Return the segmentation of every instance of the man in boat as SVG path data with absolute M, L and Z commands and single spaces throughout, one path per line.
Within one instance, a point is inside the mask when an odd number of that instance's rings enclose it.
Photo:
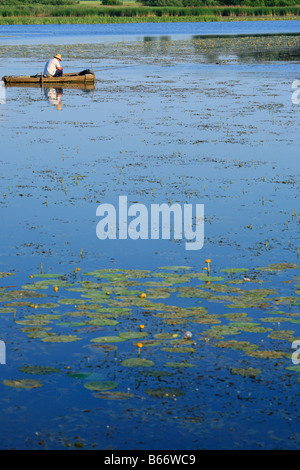
M 56 77 L 62 77 L 63 75 L 63 69 L 60 64 L 62 60 L 62 58 L 60 54 L 56 54 L 53 58 L 48 60 L 45 66 L 45 68 L 43 74 L 44 77 L 51 77 L 49 76 Z

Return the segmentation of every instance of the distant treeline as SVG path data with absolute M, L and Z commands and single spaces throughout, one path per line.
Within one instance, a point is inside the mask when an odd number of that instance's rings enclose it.
M 274 7 L 278 6 L 281 7 L 286 6 L 299 5 L 300 1 L 298 0 L 140 0 L 143 5 L 155 7 L 170 6 L 195 7 L 201 7 L 226 6 L 233 7 L 231 6 L 252 7 Z
M 245 2 L 243 6 L 225 6 L 229 0 L 143 0 L 148 5 L 140 6 L 109 6 L 109 0 L 105 6 L 91 4 L 87 1 L 83 5 L 74 0 L 1 0 L 0 9 L 0 24 L 23 24 L 58 23 L 62 24 L 73 23 L 85 23 L 134 22 L 153 21 L 157 22 L 164 21 L 220 21 L 227 18 L 240 20 L 264 17 L 300 17 L 300 6 L 289 5 L 285 6 L 246 6 L 247 0 L 239 0 Z M 280 2 L 291 2 L 295 0 L 255 0 L 253 1 L 273 3 Z M 224 4 L 209 6 L 207 2 L 219 2 Z M 159 6 L 151 6 L 155 1 Z M 235 0 L 230 1 L 231 5 Z M 251 0 L 251 4 L 255 3 Z
M 58 6 L 43 5 L 8 6 L 0 6 L 0 18 L 26 17 L 33 18 L 79 18 L 94 19 L 102 17 L 121 17 L 125 18 L 142 17 L 197 17 L 239 17 L 243 18 L 248 17 L 275 16 L 273 17 L 296 16 L 300 16 L 300 7 L 258 7 L 254 8 L 226 7 L 180 7 L 176 6 L 160 7 L 91 7 L 86 7 L 81 5 L 67 6 L 68 5 Z
M 75 5 L 80 2 L 76 0 L 1 0 L 1 6 L 22 6 L 38 4 L 55 6 L 62 5 Z

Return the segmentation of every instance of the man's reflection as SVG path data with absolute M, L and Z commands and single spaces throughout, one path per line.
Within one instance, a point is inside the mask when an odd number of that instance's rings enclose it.
M 62 106 L 62 101 L 63 89 L 61 88 L 49 88 L 45 87 L 44 90 L 44 94 L 46 98 L 51 105 L 55 106 L 57 110 L 61 110 Z

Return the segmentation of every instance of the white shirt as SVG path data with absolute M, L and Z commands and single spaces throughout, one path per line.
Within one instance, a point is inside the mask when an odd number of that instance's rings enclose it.
M 52 76 L 54 75 L 58 67 L 59 69 L 60 67 L 60 62 L 58 59 L 54 58 L 48 60 L 45 66 L 44 73 L 43 71 L 43 76 L 47 77 Z

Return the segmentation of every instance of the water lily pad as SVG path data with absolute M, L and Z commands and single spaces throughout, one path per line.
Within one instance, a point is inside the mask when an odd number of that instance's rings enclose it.
M 249 322 L 232 322 L 231 324 L 232 326 L 237 328 L 241 331 L 257 333 L 262 333 L 266 332 L 271 331 L 269 328 L 261 327 L 259 323 Z
M 229 325 L 230 326 L 222 325 L 215 325 L 210 328 L 210 329 L 203 332 L 205 334 L 210 337 L 215 338 L 220 338 L 226 335 L 235 335 L 240 334 L 240 333 L 239 329 L 233 326 Z
M 294 336 L 293 335 L 295 332 L 292 330 L 277 330 L 279 331 L 274 331 L 268 335 L 269 338 L 279 340 L 287 340 L 292 342 L 294 340 Z
M 107 400 L 126 400 L 131 398 L 135 396 L 134 395 L 130 393 L 126 392 L 111 391 L 108 391 L 104 392 L 100 392 L 94 395 L 95 397 Z
M 205 297 L 205 293 L 200 289 L 194 288 L 196 287 L 192 287 L 188 286 L 190 287 L 183 287 L 179 289 L 179 292 L 178 297 L 191 298 L 200 297 L 198 298 Z
M 9 272 L 0 272 L 0 278 L 3 278 L 8 277 L 16 274 Z
M 14 301 L 17 299 L 25 299 L 42 298 L 46 297 L 46 294 L 35 292 L 37 291 L 23 290 L 10 290 L 12 291 L 5 292 L 0 298 L 0 302 Z
M 77 336 L 73 335 L 55 335 L 51 336 L 48 336 L 44 338 L 43 338 L 40 340 L 44 342 L 61 343 L 72 342 L 81 340 L 82 339 Z
M 69 377 L 80 379 L 84 379 L 88 378 L 91 374 L 91 372 L 71 372 L 66 375 Z
M 160 349 L 163 351 L 174 353 L 189 353 L 191 354 L 195 352 L 195 351 L 193 348 L 189 347 L 180 347 L 175 346 L 171 347 L 164 347 Z
M 15 313 L 16 311 L 15 309 L 8 307 L 3 307 L 1 308 L 0 309 L 0 313 Z
M 119 336 L 102 336 L 104 337 L 99 337 L 91 339 L 91 342 L 94 343 L 104 343 L 119 342 L 126 341 L 126 339 Z
M 166 364 L 165 362 L 165 367 L 182 368 L 189 368 L 196 367 L 194 366 L 196 365 L 185 362 L 167 362 Z
M 95 380 L 97 381 L 91 381 L 84 384 L 84 387 L 88 389 L 88 390 L 97 391 L 104 391 L 112 389 L 117 388 L 118 385 L 117 382 L 113 381 L 99 381 Z
M 22 372 L 29 373 L 27 374 L 45 375 L 53 373 L 57 373 L 61 370 L 53 367 L 43 366 L 22 366 L 18 369 Z
M 249 356 L 257 358 L 262 358 L 277 359 L 285 356 L 287 354 L 281 351 L 276 351 L 262 350 L 260 351 L 248 351 L 246 352 Z
M 256 368 L 249 367 L 247 368 L 234 368 L 230 369 L 230 372 L 233 374 L 240 375 L 244 377 L 248 377 L 255 378 L 256 376 L 261 374 L 262 372 L 260 369 Z
M 299 365 L 295 365 L 287 367 L 284 369 L 295 372 L 300 372 L 300 363 Z
M 50 333 L 46 331 L 42 330 L 38 330 L 27 333 L 27 335 L 28 337 L 34 339 L 43 338 L 56 335 L 54 334 L 56 333 Z
M 171 339 L 175 338 L 179 336 L 178 334 L 170 333 L 159 333 L 154 335 L 155 338 L 164 340 L 165 339 Z
M 142 358 L 130 358 L 121 362 L 122 365 L 126 367 L 149 367 L 154 365 L 154 363 L 153 361 Z
M 15 379 L 17 380 L 12 379 L 10 380 L 3 380 L 3 383 L 4 385 L 16 388 L 27 389 L 38 388 L 42 386 L 41 382 L 39 380 L 29 379 Z
M 192 267 L 184 266 L 162 266 L 157 269 L 168 270 L 176 271 L 181 270 L 190 270 L 191 268 Z
M 170 319 L 165 319 L 164 318 L 163 323 L 170 325 L 180 325 L 185 324 L 190 322 L 190 319 L 188 318 L 171 318 L 173 319 L 168 318 Z
M 197 318 L 192 320 L 193 323 L 202 324 L 216 324 L 221 323 L 221 321 L 217 319 L 212 317 L 213 316 L 205 316 L 207 317 Z
M 34 277 L 50 279 L 61 278 L 64 276 L 62 274 L 46 273 L 41 273 L 39 274 L 34 274 Z
M 84 304 L 86 301 L 82 299 L 78 299 L 67 298 L 63 299 L 58 300 L 59 303 L 65 305 L 75 305 Z
M 219 342 L 214 345 L 217 347 L 224 348 L 228 348 L 236 350 L 241 350 L 246 352 L 249 351 L 254 351 L 260 348 L 259 347 L 259 346 L 255 344 L 251 344 L 250 342 L 246 341 L 229 340 L 225 340 Z
M 131 331 L 127 331 L 125 332 L 121 332 L 119 335 L 120 338 L 125 339 L 137 339 L 144 338 L 148 336 L 148 333 L 144 332 Z
M 249 271 L 249 269 L 247 268 L 227 268 L 225 269 L 220 269 L 221 272 L 230 273 L 230 274 L 241 273 Z
M 275 263 L 273 264 L 269 264 L 269 265 L 265 267 L 260 267 L 256 269 L 260 271 L 273 272 L 280 271 L 288 269 L 296 269 L 300 268 L 300 266 L 294 263 Z
M 199 274 L 198 277 L 198 279 L 204 282 L 219 282 L 224 280 L 224 277 L 220 276 L 214 276 L 203 274 Z M 203 287 L 203 285 L 200 286 Z
M 145 393 L 153 397 L 160 398 L 175 398 L 180 397 L 184 395 L 183 391 L 179 389 L 170 387 L 161 387 L 154 389 L 156 388 L 145 389 Z
M 169 377 L 173 376 L 173 372 L 169 372 L 164 370 L 148 370 L 144 369 L 146 370 L 141 370 L 140 373 L 141 374 L 145 376 L 152 377 L 160 378 L 161 377 Z
M 47 302 L 45 303 L 41 303 L 37 304 L 37 308 L 42 308 L 53 309 L 59 306 L 58 305 L 58 304 L 51 302 Z

